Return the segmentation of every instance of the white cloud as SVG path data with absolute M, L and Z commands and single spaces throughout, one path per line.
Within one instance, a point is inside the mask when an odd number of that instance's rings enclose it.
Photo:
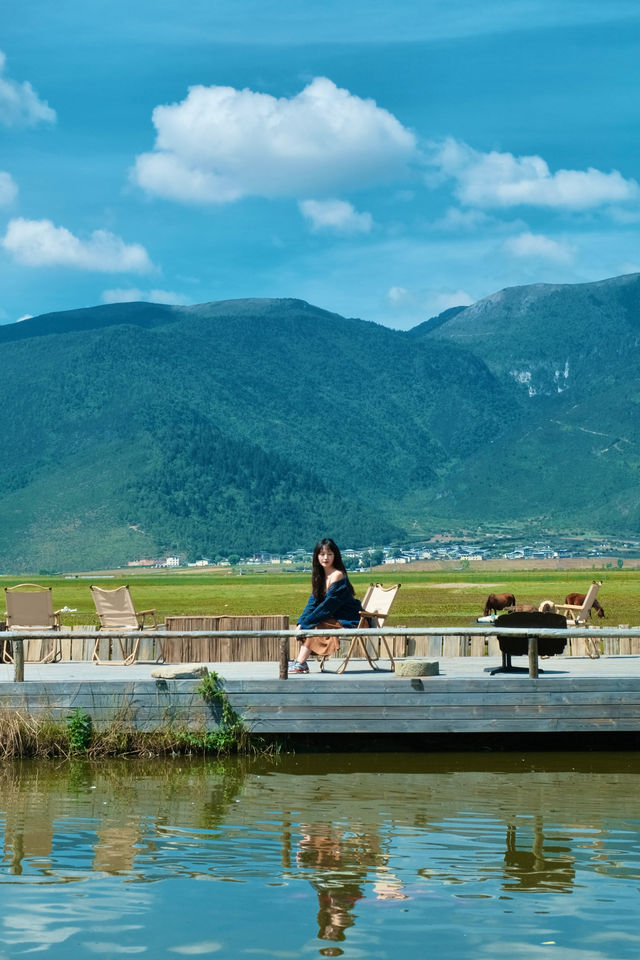
M 137 288 L 116 288 L 103 291 L 101 300 L 105 303 L 123 303 L 140 301 L 146 299 L 143 292 Z
M 552 174 L 546 162 L 539 155 L 517 157 L 510 153 L 482 153 L 461 142 L 449 138 L 439 145 L 433 145 L 430 160 L 440 172 L 457 181 L 456 193 L 460 201 L 466 205 L 483 208 L 495 208 L 525 205 L 572 210 L 584 210 L 604 205 L 625 203 L 640 199 L 640 189 L 636 180 L 623 178 L 617 170 L 606 173 L 593 168 L 585 170 L 560 170 Z
M 415 296 L 408 290 L 401 286 L 392 286 L 387 293 L 387 300 L 394 306 L 412 305 L 415 301 Z
M 504 243 L 504 250 L 512 256 L 523 258 L 533 258 L 549 260 L 554 262 L 567 263 L 573 259 L 573 250 L 568 244 L 559 242 L 540 234 L 534 234 L 530 232 L 525 232 L 509 238 Z
M 464 290 L 457 290 L 451 292 L 432 290 L 415 292 L 401 286 L 393 286 L 388 291 L 386 297 L 391 306 L 397 310 L 411 308 L 414 314 L 418 305 L 420 315 L 426 311 L 429 317 L 436 316 L 448 308 L 456 306 L 467 306 L 476 301 Z
M 456 207 L 449 207 L 443 217 L 433 223 L 433 228 L 453 232 L 474 230 L 487 224 L 491 219 L 481 210 L 471 209 L 462 210 Z
M 160 304 L 181 306 L 191 302 L 190 298 L 176 292 L 159 289 L 153 289 L 146 291 L 141 290 L 137 288 L 116 288 L 103 291 L 102 296 L 103 303 L 119 303 L 141 301 Z
M 27 319 L 31 319 L 33 315 L 29 314 L 25 314 L 25 315 L 19 317 L 17 321 L 15 322 L 21 322 Z
M 627 207 L 626 208 L 614 206 L 607 212 L 613 221 L 622 224 L 634 224 L 640 222 L 640 207 L 631 208 Z
M 155 107 L 152 117 L 157 133 L 153 152 L 138 155 L 131 177 L 147 192 L 182 202 L 227 203 L 248 195 L 265 197 L 288 196 L 297 197 L 331 195 L 338 188 L 385 181 L 404 167 L 415 154 L 415 138 L 394 116 L 369 99 L 363 100 L 325 78 L 317 77 L 293 98 L 278 98 L 249 90 L 218 86 L 193 86 L 183 102 Z
M 371 214 L 366 212 L 362 213 L 357 212 L 349 202 L 335 199 L 321 201 L 313 200 L 304 200 L 299 203 L 299 208 L 304 217 L 310 221 L 312 230 L 317 232 L 326 230 L 346 234 L 369 233 L 373 225 L 373 220 Z
M 103 272 L 127 272 L 140 273 L 152 270 L 153 266 L 144 247 L 138 244 L 127 244 L 119 237 L 105 230 L 94 230 L 86 240 L 79 239 L 64 227 L 57 227 L 49 220 L 34 221 L 18 218 L 10 221 L 5 235 L 0 242 L 18 263 L 28 266 L 58 266 Z
M 436 315 L 441 313 L 446 310 L 456 306 L 468 306 L 475 302 L 473 298 L 465 290 L 458 290 L 450 293 L 446 292 L 442 292 L 431 296 L 429 300 L 430 307 L 434 310 Z
M 18 195 L 18 187 L 10 174 L 4 171 L 0 171 L 0 206 L 10 205 Z
M 21 83 L 3 76 L 6 60 L 5 54 L 0 50 L 0 121 L 7 126 L 20 125 L 33 126 L 40 122 L 55 122 L 57 113 L 44 101 L 40 100 L 30 83 L 26 81 Z

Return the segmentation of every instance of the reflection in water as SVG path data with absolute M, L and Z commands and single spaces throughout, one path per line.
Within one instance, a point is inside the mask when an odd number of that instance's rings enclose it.
M 355 923 L 355 906 L 365 895 L 365 884 L 372 873 L 375 878 L 374 891 L 378 899 L 404 899 L 401 882 L 388 869 L 388 857 L 383 853 L 381 839 L 377 833 L 359 823 L 349 823 L 349 830 L 336 824 L 310 823 L 299 826 L 302 832 L 297 855 L 297 865 L 308 873 L 309 882 L 316 892 L 318 901 L 318 938 L 322 940 L 341 941 L 345 940 L 345 931 Z
M 516 822 L 508 825 L 506 834 L 505 871 L 510 881 L 504 884 L 504 890 L 523 889 L 541 887 L 562 892 L 570 892 L 575 878 L 575 873 L 569 846 L 560 847 L 556 845 L 545 848 L 545 840 L 541 815 L 536 815 L 533 819 L 533 839 L 528 849 L 517 848 Z
M 332 825 L 327 829 L 324 825 L 308 824 L 301 827 L 303 834 L 299 847 L 298 864 L 310 872 L 309 881 L 317 894 L 318 904 L 318 938 L 324 940 L 341 941 L 345 939 L 345 930 L 354 924 L 353 909 L 357 901 L 364 897 L 362 885 L 367 871 L 367 864 L 361 862 L 353 843 Z
M 0 769 L 0 877 L 3 911 L 0 915 L 0 960 L 37 949 L 54 958 L 145 952 L 154 957 L 267 955 L 297 957 L 316 951 L 325 956 L 422 957 L 427 936 L 432 953 L 449 957 L 523 956 L 551 941 L 560 960 L 564 949 L 607 960 L 638 957 L 640 942 L 634 923 L 640 878 L 639 764 L 635 754 L 533 756 L 526 761 L 512 755 L 384 755 L 282 757 L 271 760 L 75 762 L 57 767 L 37 763 L 7 764 Z

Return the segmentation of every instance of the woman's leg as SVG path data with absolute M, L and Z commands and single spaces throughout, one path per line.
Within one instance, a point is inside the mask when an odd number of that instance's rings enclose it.
M 301 641 L 301 646 L 296 659 L 292 664 L 290 671 L 295 673 L 299 666 L 305 665 L 312 653 L 316 654 L 321 660 L 321 662 L 339 647 L 339 640 L 335 637 L 328 637 L 308 637 Z M 318 624 L 314 629 L 320 630 L 323 629 L 341 629 L 342 625 L 339 621 L 332 619 Z M 308 667 L 303 672 L 308 672 Z
M 311 655 L 312 651 L 304 642 L 302 642 L 296 659 L 300 663 L 305 663 Z

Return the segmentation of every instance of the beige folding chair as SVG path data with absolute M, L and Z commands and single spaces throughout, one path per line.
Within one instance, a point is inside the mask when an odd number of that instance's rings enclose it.
M 548 600 L 542 601 L 539 607 L 540 612 L 554 612 L 565 616 L 567 620 L 567 627 L 578 627 L 588 626 L 591 610 L 598 594 L 602 581 L 593 581 L 588 590 L 581 605 L 561 604 Z M 589 638 L 585 638 L 585 646 L 588 656 L 593 659 L 600 657 L 600 652 L 597 642 Z
M 60 610 L 53 611 L 52 588 L 36 584 L 25 583 L 10 587 L 5 587 L 6 615 L 7 632 L 14 630 L 32 630 L 38 633 L 49 633 L 60 629 Z M 55 662 L 61 659 L 62 653 L 60 639 L 54 636 L 39 638 L 44 642 L 40 645 L 39 656 L 35 656 L 35 642 L 31 639 L 25 647 L 25 662 L 42 663 Z M 2 638 L 2 662 L 13 663 L 14 659 L 10 647 L 10 637 L 5 633 Z
M 383 627 L 397 593 L 401 585 L 397 584 L 386 588 L 379 583 L 370 585 L 363 599 L 358 628 L 371 629 L 369 621 L 373 622 L 373 627 Z M 351 639 L 348 651 L 342 663 L 335 672 L 339 674 L 344 672 L 349 661 L 359 648 L 372 669 L 378 669 L 375 662 L 379 657 L 375 650 L 369 651 L 368 642 L 375 641 L 376 637 L 355 635 Z M 393 671 L 395 663 L 385 636 L 380 634 L 379 639 L 386 650 Z M 322 671 L 327 657 L 323 657 L 319 664 Z
M 130 593 L 129 586 L 125 585 L 111 589 L 91 585 L 90 587 L 100 624 L 100 631 L 109 631 L 118 641 L 122 659 L 105 661 L 100 659 L 99 651 L 100 635 L 96 636 L 92 660 L 99 665 L 106 663 L 113 665 L 131 665 L 138 662 L 140 637 L 132 638 L 131 649 L 126 649 L 125 640 L 127 631 L 142 630 L 148 617 L 152 621 L 151 626 L 157 628 L 156 610 L 136 611 Z M 154 662 L 164 661 L 164 649 L 162 641 L 158 639 L 160 653 Z

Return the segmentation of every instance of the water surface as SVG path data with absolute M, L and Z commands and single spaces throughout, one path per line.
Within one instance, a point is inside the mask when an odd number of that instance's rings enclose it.
M 557 958 L 561 960 L 636 960 L 640 953 L 640 762 L 636 753 L 560 754 L 402 754 L 291 755 L 275 759 L 134 761 L 5 764 L 0 771 L 0 959 L 38 952 L 50 958 L 119 957 L 123 955 L 282 958 L 333 956 L 377 958 Z

